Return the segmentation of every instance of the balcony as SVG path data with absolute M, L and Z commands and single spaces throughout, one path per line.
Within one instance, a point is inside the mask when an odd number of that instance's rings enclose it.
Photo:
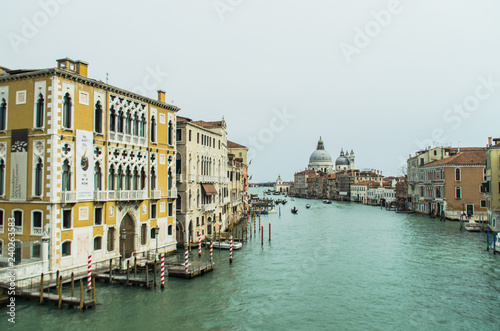
M 145 195 L 145 191 L 137 190 L 126 190 L 124 191 L 118 191 L 116 192 L 117 200 L 124 201 L 141 200 L 145 199 L 146 193 Z
M 216 176 L 206 176 L 200 175 L 198 179 L 200 183 L 217 183 L 218 181 L 218 177 Z
M 175 188 L 171 188 L 173 189 L 168 190 L 167 194 L 168 196 L 166 197 L 173 199 L 177 198 L 177 189 Z
M 202 205 L 202 211 L 205 212 L 215 211 L 216 205 L 215 203 L 210 203 L 212 204 L 206 204 Z
M 153 199 L 160 199 L 161 195 L 161 190 L 151 190 L 150 193 L 150 198 Z
M 190 182 L 194 182 L 196 179 L 196 175 L 192 174 L 188 175 L 187 176 L 187 180 Z
M 3 233 L 4 231 L 4 226 L 2 225 L 0 225 L 0 233 Z
M 23 227 L 21 226 L 15 226 L 14 229 L 15 234 L 17 234 L 22 235 L 23 233 Z
M 107 201 L 108 199 L 108 191 L 94 191 L 94 199 L 96 202 Z M 113 197 L 114 199 L 114 194 Z
M 40 235 L 40 237 L 43 233 L 43 229 L 40 227 L 36 227 L 32 228 L 32 235 Z
M 75 203 L 77 202 L 76 197 L 76 191 L 65 191 L 61 192 L 61 197 L 62 203 L 66 204 L 69 203 Z

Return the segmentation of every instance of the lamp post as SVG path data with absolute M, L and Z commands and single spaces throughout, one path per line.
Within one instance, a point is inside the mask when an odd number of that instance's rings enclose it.
M 157 226 L 155 227 L 154 228 L 155 237 L 156 243 L 156 257 L 158 254 L 158 243 L 159 227 Z

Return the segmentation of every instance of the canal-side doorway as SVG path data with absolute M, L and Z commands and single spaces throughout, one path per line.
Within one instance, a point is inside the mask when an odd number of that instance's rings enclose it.
M 135 224 L 132 218 L 129 214 L 126 214 L 122 220 L 120 228 L 120 234 L 119 232 L 120 240 L 120 254 L 123 254 L 125 258 L 130 258 L 134 252 L 135 246 L 135 239 L 136 235 L 135 230 Z M 126 237 L 124 240 L 123 236 L 126 232 Z
M 184 228 L 182 224 L 179 220 L 176 220 L 176 235 L 177 247 L 183 247 L 185 242 L 184 235 Z

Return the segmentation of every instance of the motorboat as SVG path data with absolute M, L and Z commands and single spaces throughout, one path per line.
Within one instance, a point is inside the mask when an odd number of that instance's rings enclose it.
M 295 198 L 293 197 L 292 196 L 291 201 L 295 201 Z
M 468 222 L 464 224 L 465 229 L 470 232 L 480 232 L 481 230 L 481 224 L 477 223 L 473 220 L 469 220 Z
M 292 214 L 297 214 L 298 210 L 296 207 L 293 207 L 291 210 Z
M 312 206 L 310 204 L 306 204 L 306 208 L 308 209 Z
M 276 212 L 277 211 L 273 209 L 266 212 L 270 213 L 268 214 L 275 214 Z
M 213 248 L 222 249 L 230 249 L 230 241 L 228 240 L 224 240 L 226 241 L 217 242 L 213 242 Z M 242 243 L 237 241 L 233 241 L 233 250 L 242 248 Z M 210 244 L 211 243 L 207 242 L 207 246 L 210 246 Z
M 330 200 L 323 200 L 323 203 L 326 204 L 332 204 L 332 201 Z
M 491 245 L 490 243 L 490 248 L 496 250 L 494 251 L 500 253 L 500 233 L 498 233 L 494 235 L 493 243 Z

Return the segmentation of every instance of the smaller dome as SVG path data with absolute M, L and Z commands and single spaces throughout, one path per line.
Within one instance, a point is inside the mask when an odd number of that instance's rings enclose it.
M 350 163 L 348 159 L 344 156 L 340 156 L 336 159 L 335 164 L 337 166 L 344 166 L 342 165 L 348 166 Z

